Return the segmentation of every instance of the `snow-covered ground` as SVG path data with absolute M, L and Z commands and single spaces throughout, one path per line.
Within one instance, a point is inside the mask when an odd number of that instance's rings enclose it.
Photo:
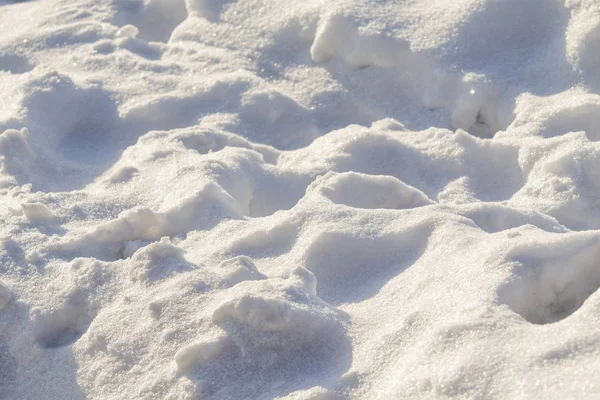
M 0 0 L 0 399 L 128 399 L 588 399 L 600 398 L 600 57 L 600 0 Z

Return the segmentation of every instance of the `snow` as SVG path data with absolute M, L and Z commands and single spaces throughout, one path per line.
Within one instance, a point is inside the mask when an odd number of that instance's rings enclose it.
M 600 396 L 600 290 L 600 5 L 597 0 L 413 0 L 409 1 L 157 0 L 0 0 L 0 399 L 434 399 L 595 398 Z
M 32 222 L 51 222 L 55 217 L 51 210 L 43 204 L 38 202 L 32 203 L 24 203 L 21 205 L 25 216 Z
M 0 281 L 0 310 L 4 309 L 9 303 L 11 301 L 12 295 L 9 289 L 4 283 Z

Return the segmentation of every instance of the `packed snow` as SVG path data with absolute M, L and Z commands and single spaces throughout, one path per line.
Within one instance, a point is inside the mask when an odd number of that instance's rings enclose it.
M 0 0 L 0 398 L 5 400 L 126 399 L 533 399 L 600 398 L 600 2 L 596 0 L 41 0 Z

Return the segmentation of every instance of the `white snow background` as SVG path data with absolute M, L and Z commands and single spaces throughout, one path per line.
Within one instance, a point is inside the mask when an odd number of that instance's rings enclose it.
M 600 34 L 600 0 L 1 0 L 0 5 L 0 398 L 5 400 L 136 399 L 600 399 Z

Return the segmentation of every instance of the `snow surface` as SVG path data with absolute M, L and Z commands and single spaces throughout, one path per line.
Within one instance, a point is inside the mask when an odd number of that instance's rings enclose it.
M 0 0 L 0 399 L 57 399 L 553 399 L 600 398 L 600 2 L 596 0 L 288 0 Z

